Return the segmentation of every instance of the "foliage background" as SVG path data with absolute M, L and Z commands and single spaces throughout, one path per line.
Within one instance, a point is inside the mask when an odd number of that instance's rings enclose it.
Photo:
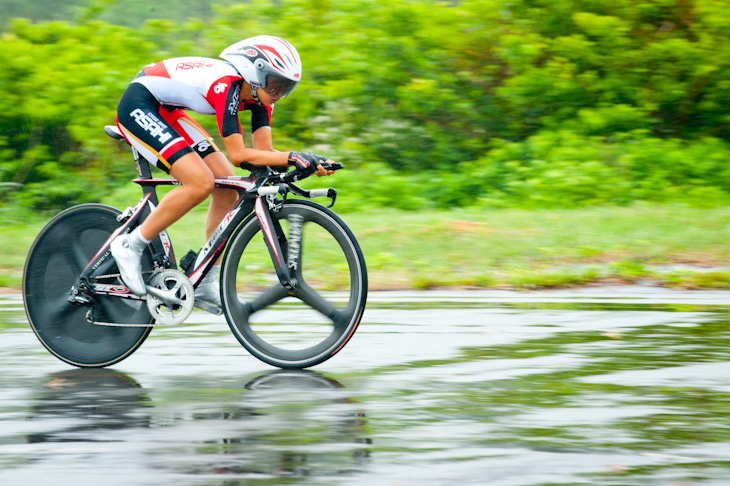
M 726 0 L 469 0 L 445 2 L 422 0 L 292 0 L 233 2 L 181 1 L 102 1 L 22 2 L 1 0 L 0 8 L 4 13 L 0 51 L 0 204 L 50 212 L 77 202 L 93 201 L 129 180 L 132 170 L 127 148 L 103 135 L 102 126 L 113 122 L 117 99 L 138 70 L 145 64 L 168 57 L 189 55 L 216 56 L 224 47 L 247 36 L 263 33 L 284 36 L 297 46 L 305 64 L 304 78 L 295 95 L 277 104 L 274 124 L 276 148 L 315 151 L 343 161 L 351 169 L 338 175 L 338 188 L 348 192 L 344 207 L 385 206 L 407 209 L 462 207 L 572 207 L 588 205 L 627 205 L 637 201 L 676 201 L 713 207 L 730 203 L 730 112 L 730 6 Z M 215 135 L 213 120 L 197 117 Z

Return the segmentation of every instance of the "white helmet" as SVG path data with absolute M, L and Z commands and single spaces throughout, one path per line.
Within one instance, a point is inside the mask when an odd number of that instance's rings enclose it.
M 223 50 L 220 57 L 232 63 L 241 76 L 248 82 L 252 89 L 252 96 L 258 101 L 256 94 L 257 88 L 261 88 L 275 98 L 283 98 L 292 92 L 301 79 L 302 70 L 300 58 L 296 49 L 288 42 L 282 38 L 265 35 L 261 35 L 239 41 Z

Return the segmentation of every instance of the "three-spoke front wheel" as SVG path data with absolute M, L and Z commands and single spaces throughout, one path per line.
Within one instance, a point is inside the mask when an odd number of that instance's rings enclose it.
M 336 214 L 320 205 L 306 200 L 288 200 L 279 211 L 271 211 L 271 217 L 281 232 L 278 236 L 286 266 L 297 282 L 296 290 L 287 290 L 280 283 L 274 270 L 258 219 L 253 214 L 238 228 L 230 243 L 221 267 L 221 291 L 226 318 L 234 335 L 249 352 L 266 363 L 283 368 L 305 368 L 325 361 L 341 350 L 353 335 L 362 317 L 367 297 L 367 275 L 364 257 L 357 241 L 351 231 Z

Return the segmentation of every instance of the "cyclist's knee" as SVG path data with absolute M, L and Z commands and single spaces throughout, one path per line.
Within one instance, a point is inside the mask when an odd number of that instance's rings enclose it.
M 212 172 L 207 168 L 198 155 L 194 153 L 190 153 L 180 158 L 172 167 L 170 174 L 183 184 L 182 186 L 190 201 L 197 204 L 206 199 L 212 192 L 214 188 L 214 178 Z
M 211 173 L 204 176 L 199 177 L 185 184 L 190 192 L 190 196 L 199 203 L 205 200 L 210 195 L 211 195 L 214 189 L 214 179 Z

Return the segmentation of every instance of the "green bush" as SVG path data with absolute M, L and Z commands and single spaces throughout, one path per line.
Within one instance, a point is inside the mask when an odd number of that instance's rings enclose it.
M 357 174 L 337 176 L 349 195 L 351 208 L 367 204 L 411 209 L 468 205 L 546 207 L 629 203 L 636 200 L 675 201 L 705 205 L 727 204 L 730 191 L 727 165 L 730 137 L 730 11 L 718 0 L 571 0 L 563 2 L 468 0 L 457 2 L 358 0 L 335 2 L 316 0 L 253 1 L 211 10 L 186 23 L 154 19 L 132 29 L 93 19 L 114 17 L 115 2 L 88 2 L 75 23 L 12 21 L 0 41 L 0 188 L 0 204 L 18 203 L 36 210 L 55 209 L 74 202 L 93 200 L 129 178 L 131 166 L 126 148 L 105 138 L 100 127 L 113 121 L 116 103 L 128 82 L 143 65 L 171 56 L 194 55 L 216 57 L 222 48 L 246 36 L 263 33 L 285 36 L 297 46 L 306 66 L 300 89 L 277 106 L 274 133 L 277 149 L 315 151 L 343 161 Z M 217 132 L 212 117 L 197 117 L 211 133 Z M 164 15 L 164 1 L 156 13 Z

